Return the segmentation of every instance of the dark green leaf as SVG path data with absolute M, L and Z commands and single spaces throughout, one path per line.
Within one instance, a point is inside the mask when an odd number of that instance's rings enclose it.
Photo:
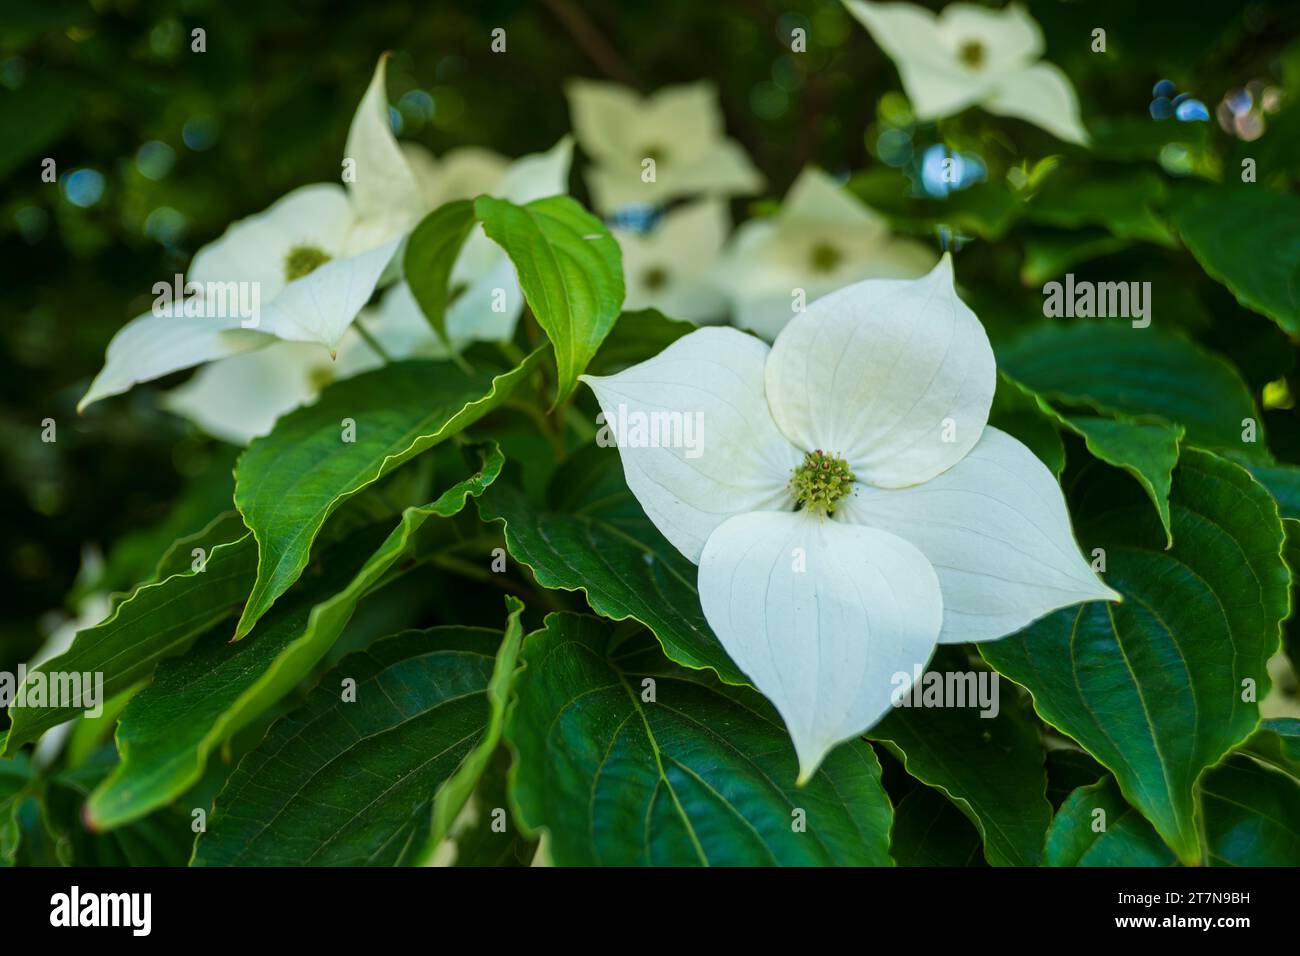
M 887 746 L 902 762 L 910 775 L 945 794 L 977 828 L 983 840 L 986 859 L 993 865 L 1037 866 L 1041 859 L 1044 835 L 1053 811 L 1045 796 L 1044 754 L 1037 726 L 1030 713 L 1015 700 L 1015 689 L 1003 686 L 997 675 L 973 666 L 953 648 L 942 648 L 915 689 L 923 703 L 926 681 L 949 682 L 965 696 L 964 707 L 943 698 L 934 706 L 899 706 L 867 733 L 868 737 Z M 996 716 L 983 717 L 977 682 L 961 683 L 964 676 L 979 680 L 981 674 L 990 692 L 988 712 Z
M 276 724 L 261 745 L 244 758 L 217 800 L 207 831 L 196 845 L 194 865 L 389 865 L 410 861 L 428 837 L 432 802 L 437 791 L 473 755 L 487 728 L 491 711 L 487 694 L 502 633 L 478 628 L 438 627 L 423 631 L 409 631 L 378 642 L 369 649 L 349 656 L 309 695 L 304 706 Z M 355 681 L 355 702 L 344 700 L 345 681 Z
M 211 542 L 201 571 L 188 568 L 155 583 L 142 586 L 119 604 L 105 621 L 78 634 L 69 650 L 36 669 L 43 674 L 102 674 L 104 701 L 151 677 L 160 660 L 181 653 L 203 632 L 234 612 L 247 594 L 254 578 L 258 554 L 251 534 L 245 532 L 239 539 Z M 10 709 L 11 724 L 2 754 L 12 754 L 16 748 L 39 737 L 46 730 L 78 715 L 87 708 L 72 700 L 71 706 L 15 706 Z M 219 521 L 213 528 L 226 532 L 229 528 Z
M 258 541 L 259 557 L 256 582 L 237 626 L 235 639 L 243 638 L 279 596 L 296 581 L 306 565 L 313 542 L 329 515 L 344 501 L 409 460 L 466 428 L 503 402 L 513 388 L 537 365 L 541 353 L 537 350 L 515 369 L 501 375 L 467 374 L 453 364 L 440 362 L 407 362 L 390 365 L 328 387 L 316 403 L 283 416 L 270 434 L 253 442 L 237 463 L 235 502 Z M 345 441 L 344 428 L 351 424 L 353 441 Z
M 1043 325 L 998 351 L 999 365 L 1010 377 L 1051 402 L 1087 405 L 1101 413 L 1182 425 L 1190 442 L 1206 447 L 1219 448 L 1254 457 L 1262 454 L 1263 429 L 1251 393 L 1239 375 L 1227 362 L 1182 337 L 1153 328 L 1131 328 L 1127 322 L 1094 322 Z M 1243 420 L 1252 418 L 1257 424 L 1256 444 L 1243 443 Z
M 87 806 L 88 817 L 100 830 L 118 826 L 172 800 L 199 779 L 210 754 L 301 682 L 324 657 L 351 618 L 357 604 L 415 544 L 417 532 L 430 517 L 448 517 L 460 511 L 469 497 L 480 495 L 498 476 L 504 460 L 494 447 L 486 447 L 479 473 L 452 486 L 431 504 L 405 509 L 400 522 L 371 554 L 367 545 L 376 534 L 351 535 L 345 544 L 330 551 L 322 574 L 306 581 L 261 621 L 247 640 L 232 644 L 225 633 L 213 633 L 187 655 L 160 667 L 152 686 L 137 696 L 123 714 L 116 738 L 123 759 L 114 772 L 93 794 Z
M 1177 859 L 1143 816 L 1125 801 L 1113 777 L 1106 775 L 1102 780 L 1075 790 L 1062 805 L 1048 831 L 1044 862 L 1049 866 L 1160 867 L 1175 865 Z
M 1236 188 L 1202 189 L 1193 194 L 1179 194 L 1182 201 L 1174 209 L 1175 223 L 1183 241 L 1209 275 L 1226 285 L 1243 306 L 1272 318 L 1279 326 L 1292 335 L 1300 334 L 1300 198 L 1274 192 L 1253 184 Z
M 616 321 L 625 295 L 620 247 L 601 221 L 567 196 L 548 197 L 519 206 L 488 196 L 480 196 L 473 205 L 488 237 L 504 249 L 514 265 L 530 309 L 553 343 L 558 373 L 556 402 L 564 400 Z
M 406 243 L 403 261 L 403 274 L 417 303 L 441 340 L 450 347 L 446 324 L 446 312 L 449 302 L 450 279 L 453 267 L 465 240 L 476 223 L 473 201 L 458 200 L 446 204 L 428 214 L 413 230 Z
M 896 808 L 891 836 L 891 853 L 898 865 L 915 867 L 932 866 L 986 866 L 980 833 L 953 803 L 936 790 L 926 786 L 918 786 L 901 800 Z
M 797 761 L 786 731 L 773 709 L 755 691 L 720 684 L 702 674 L 670 665 L 647 635 L 615 647 L 613 626 L 596 618 L 555 613 L 546 618 L 546 629 L 528 635 L 516 687 L 517 701 L 507 721 L 506 738 L 516 755 L 511 788 L 520 820 L 528 830 L 547 829 L 553 861 L 561 865 L 704 865 L 819 864 L 887 865 L 891 808 L 880 783 L 880 766 L 869 744 L 856 740 L 834 749 L 808 784 L 796 789 Z
M 530 505 L 521 493 L 500 482 L 478 505 L 483 520 L 504 522 L 507 549 L 514 558 L 529 568 L 543 587 L 584 592 L 591 607 L 600 614 L 617 621 L 632 618 L 651 628 L 671 660 L 690 668 L 712 668 L 726 682 L 740 685 L 748 682 L 731 661 L 704 619 L 696 586 L 697 569 L 655 530 L 618 476 L 617 482 L 588 486 L 585 509 L 541 511 Z
M 1253 694 L 1263 695 L 1270 684 L 1265 664 L 1277 646 L 1280 621 L 1287 614 L 1289 575 L 1281 556 L 1282 530 L 1272 498 L 1239 466 L 1208 453 L 1187 448 L 1175 476 L 1170 498 L 1174 548 L 1165 550 L 1163 528 L 1141 500 L 1107 497 L 1095 508 L 1086 501 L 1076 525 L 1086 548 L 1102 546 L 1107 558 L 1106 583 L 1124 595 L 1123 604 L 1092 603 L 1054 613 L 1015 636 L 981 645 L 982 656 L 1001 672 L 1030 690 L 1040 716 L 1073 738 L 1115 775 L 1126 799 L 1143 812 L 1184 862 L 1194 863 L 1203 856 L 1195 816 L 1194 788 L 1202 773 L 1255 729 L 1259 710 Z

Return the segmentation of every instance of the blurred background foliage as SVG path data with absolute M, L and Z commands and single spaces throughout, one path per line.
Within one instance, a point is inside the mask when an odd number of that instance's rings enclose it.
M 76 415 L 75 408 L 116 329 L 149 306 L 152 284 L 184 271 L 195 250 L 300 184 L 335 180 L 349 121 L 381 50 L 393 50 L 388 89 L 399 136 L 443 151 L 474 143 L 510 156 L 546 149 L 571 127 L 562 85 L 571 75 L 610 78 L 644 90 L 707 77 L 718 84 L 730 134 L 741 141 L 768 179 L 767 197 L 735 202 L 736 218 L 770 209 L 807 162 L 852 179 L 853 189 L 903 229 L 964 248 L 960 273 L 994 340 L 1042 319 L 1041 284 L 1075 261 L 1112 281 L 1160 277 L 1155 321 L 1182 327 L 1237 364 L 1258 398 L 1273 387 L 1266 427 L 1274 455 L 1295 462 L 1300 438 L 1293 407 L 1295 346 L 1269 319 L 1244 309 L 1181 249 L 1162 216 L 1163 203 L 1188 179 L 1234 178 L 1242 155 L 1257 158 L 1262 185 L 1290 192 L 1300 176 L 1300 5 L 1293 3 L 1029 3 L 1046 36 L 1046 56 L 1071 76 L 1096 143 L 1090 153 L 1067 147 L 1033 127 L 973 110 L 937 125 L 913 123 L 893 65 L 837 1 L 825 0 L 655 0 L 481 0 L 459 3 L 104 0 L 4 0 L 0 26 L 0 240 L 6 274 L 0 367 L 0 446 L 8 600 L 0 627 L 0 669 L 31 655 L 60 607 L 67 614 L 87 545 L 116 556 L 117 590 L 146 575 L 157 557 L 154 541 L 185 533 L 206 499 L 227 494 L 233 453 L 156 407 L 153 396 L 184 376 L 173 376 Z M 1219 119 L 1225 95 L 1256 80 L 1277 99 L 1263 129 L 1234 130 Z M 935 145 L 977 158 L 979 176 L 944 198 L 927 189 L 927 149 Z M 1155 121 L 1149 112 L 1154 84 L 1163 78 L 1205 103 L 1208 122 Z M 1042 189 L 1062 194 L 1061 209 L 1018 223 L 1018 196 Z M 808 52 L 793 55 L 788 38 L 796 26 L 808 31 Z M 508 53 L 490 52 L 490 33 L 507 29 Z M 57 161 L 58 183 L 41 181 L 41 160 Z M 41 422 L 56 421 L 58 442 L 41 442 Z M 1096 27 L 1107 31 L 1106 53 L 1089 48 Z M 190 51 L 194 29 L 205 30 L 206 52 Z M 1099 181 L 1108 188 L 1080 203 L 1080 191 Z M 179 490 L 197 476 L 199 485 L 177 506 Z M 162 521 L 176 534 L 141 535 Z M 573 194 L 585 200 L 580 170 L 573 176 Z

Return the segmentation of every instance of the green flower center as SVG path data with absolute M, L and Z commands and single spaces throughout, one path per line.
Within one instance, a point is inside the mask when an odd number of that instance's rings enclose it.
M 959 48 L 959 58 L 964 65 L 973 70 L 981 69 L 985 61 L 985 47 L 980 41 L 971 40 L 963 43 Z
M 649 144 L 642 148 L 642 155 L 643 159 L 649 159 L 654 161 L 657 165 L 662 162 L 665 156 L 665 152 L 664 148 L 656 144 Z
M 309 274 L 329 261 L 332 257 L 319 247 L 308 245 L 297 245 L 290 248 L 284 259 L 284 273 L 287 281 L 292 282 Z
M 818 449 L 806 455 L 801 465 L 795 468 L 790 484 L 791 490 L 800 508 L 826 515 L 833 513 L 837 505 L 851 490 L 855 479 L 844 459 Z
M 813 271 L 819 273 L 829 273 L 834 271 L 843 260 L 844 256 L 841 250 L 828 242 L 823 241 L 815 244 L 810 253 L 810 265 Z
M 662 288 L 667 284 L 668 278 L 668 274 L 666 270 L 659 266 L 652 266 L 644 271 L 642 278 L 642 283 L 647 290 L 652 291 L 656 291 Z

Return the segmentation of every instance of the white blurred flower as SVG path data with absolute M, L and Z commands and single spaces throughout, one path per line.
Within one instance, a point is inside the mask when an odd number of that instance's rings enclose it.
M 977 105 L 995 114 L 1020 118 L 1044 129 L 1063 141 L 1086 145 L 1089 137 L 1082 123 L 1077 97 L 1069 80 L 1058 67 L 1041 59 L 1045 45 L 1038 24 L 1015 2 L 998 11 L 965 3 L 951 3 L 938 14 L 910 3 L 876 3 L 865 0 L 843 0 L 850 13 L 864 25 L 897 66 L 905 90 L 919 120 L 935 120 Z
M 624 309 L 657 308 L 669 317 L 701 322 L 720 319 L 726 312 L 727 302 L 717 287 L 713 271 L 729 230 L 728 214 L 723 200 L 707 199 L 677 208 L 665 214 L 649 234 L 613 229 L 622 250 L 626 292 Z
M 190 315 L 179 301 L 132 320 L 109 343 L 105 365 L 79 404 L 79 408 L 165 374 L 284 341 L 314 343 L 331 353 L 337 350 L 346 331 L 372 294 L 405 234 L 422 215 L 421 189 L 391 131 L 385 87 L 385 58 L 381 58 L 353 119 L 345 151 L 343 177 L 346 185 L 318 184 L 297 188 L 263 212 L 234 223 L 224 235 L 195 254 L 185 285 L 196 284 L 206 297 Z M 239 307 L 255 304 L 258 308 L 251 315 Z M 213 290 L 222 290 L 220 302 Z
M 927 246 L 914 240 L 892 236 L 885 220 L 820 170 L 809 166 L 795 181 L 776 215 L 750 220 L 738 228 L 717 269 L 717 280 L 731 301 L 734 323 L 771 341 L 791 320 L 800 307 L 848 284 L 870 278 L 914 278 L 925 274 L 935 264 L 936 254 Z
M 1084 601 L 1119 599 L 1093 574 L 1074 541 L 1062 493 L 1051 473 L 1023 444 L 986 424 L 997 376 L 993 354 L 979 320 L 955 295 L 949 255 L 930 274 L 918 280 L 868 280 L 823 298 L 788 324 L 771 347 L 735 329 L 708 328 L 689 333 L 649 360 L 610 377 L 586 377 L 610 423 L 628 421 L 628 434 L 615 433 L 628 485 L 658 530 L 699 568 L 698 583 L 703 613 L 728 654 L 782 715 L 798 753 L 801 781 L 809 778 L 834 744 L 861 734 L 887 713 L 939 644 L 998 639 L 1059 608 Z M 702 446 L 636 440 L 631 430 L 664 415 L 702 415 Z
M 627 87 L 602 81 L 572 80 L 567 89 L 573 125 L 578 141 L 595 164 L 587 169 L 587 179 L 596 207 L 605 213 L 627 204 L 661 203 L 674 198 L 698 195 L 725 196 L 754 193 L 762 188 L 764 180 L 737 142 L 726 137 L 715 87 L 707 81 L 667 87 L 645 98 Z M 653 161 L 653 178 L 648 180 L 650 167 L 647 161 Z
M 405 281 L 398 281 L 387 290 L 376 307 L 364 309 L 340 340 L 335 360 L 319 345 L 274 341 L 265 348 L 220 359 L 199 370 L 189 381 L 166 394 L 163 401 L 166 408 L 187 418 L 215 437 L 241 445 L 269 432 L 280 415 L 314 400 L 325 385 L 377 368 L 389 360 L 448 357 L 448 350 L 432 329 Z M 566 137 L 545 153 L 526 156 L 514 161 L 477 148 L 459 151 L 440 162 L 421 149 L 407 151 L 426 199 L 425 211 L 443 203 L 487 193 L 519 203 L 566 192 L 573 143 Z M 477 227 L 468 238 L 453 270 L 452 283 L 463 289 L 447 312 L 447 331 L 455 350 L 474 340 L 509 339 L 523 307 L 523 295 L 509 257 Z M 496 289 L 502 289 L 504 310 L 492 308 Z M 370 341 L 378 342 L 382 356 Z

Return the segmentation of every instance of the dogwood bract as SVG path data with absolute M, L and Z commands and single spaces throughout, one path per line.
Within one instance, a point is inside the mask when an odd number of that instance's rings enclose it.
M 286 340 L 317 343 L 334 353 L 350 324 L 369 299 L 402 239 L 420 217 L 420 187 L 390 129 L 385 84 L 385 58 L 381 58 L 353 119 L 345 151 L 344 176 L 347 187 L 325 183 L 296 188 L 262 213 L 240 221 L 195 255 L 185 283 L 196 295 L 185 303 L 175 302 L 132 320 L 109 343 L 105 365 L 79 404 L 79 408 L 162 375 Z M 230 306 L 258 303 L 255 316 Z
M 566 86 L 577 140 L 594 162 L 586 175 L 596 207 L 606 212 L 628 204 L 656 204 L 681 196 L 702 195 L 726 196 L 753 193 L 762 188 L 763 179 L 738 142 L 726 137 L 715 87 L 707 82 L 669 86 L 644 98 L 632 89 L 604 81 L 574 80 Z
M 364 314 L 362 325 L 385 352 L 381 357 L 354 327 L 376 288 L 395 275 L 396 252 L 406 234 L 428 211 L 447 201 L 489 193 L 519 203 L 567 192 L 573 140 L 565 136 L 549 151 L 512 160 L 478 148 L 455 149 L 440 160 L 416 144 L 399 144 L 392 132 L 386 89 L 386 59 L 381 58 L 353 119 L 345 150 L 344 185 L 318 184 L 297 188 L 263 212 L 234 223 L 224 235 L 195 254 L 185 285 L 196 289 L 193 301 L 175 303 L 132 320 L 109 343 L 105 365 L 81 401 L 79 408 L 175 371 L 205 365 L 190 381 L 164 396 L 163 404 L 218 438 L 242 444 L 269 431 L 279 415 L 314 399 L 324 385 L 382 365 L 384 360 L 447 355 L 404 282 L 391 286 L 379 307 Z M 479 228 L 469 235 L 453 268 L 452 281 L 461 290 L 446 315 L 449 337 L 457 347 L 473 339 L 509 338 L 522 311 L 523 295 L 509 258 Z M 233 309 L 254 289 L 262 311 L 252 318 Z
M 651 232 L 640 233 L 617 229 L 611 230 L 621 248 L 626 291 L 624 309 L 656 308 L 671 316 L 699 323 L 718 319 L 726 314 L 726 301 L 716 284 L 713 272 L 727 235 L 729 224 L 725 203 L 716 199 L 705 199 L 673 209 L 666 213 Z
M 966 3 L 951 3 L 938 14 L 911 3 L 877 3 L 866 0 L 843 0 L 850 13 L 863 24 L 898 67 L 900 78 L 917 117 L 924 121 L 942 118 L 976 105 L 996 114 L 1023 119 L 1070 143 L 1087 144 L 1088 135 L 1081 122 L 1078 101 L 1070 81 L 1058 67 L 1040 59 L 1045 46 L 1038 24 L 1015 2 L 998 12 Z
M 447 357 L 449 350 L 433 330 L 404 279 L 389 286 L 378 305 L 362 311 L 341 339 L 335 357 L 318 344 L 272 340 L 268 346 L 208 363 L 187 382 L 163 396 L 164 407 L 193 421 L 210 435 L 241 445 L 269 432 L 281 415 L 316 398 L 323 386 L 377 368 L 388 360 Z M 458 150 L 454 159 L 435 160 L 425 151 L 403 150 L 412 159 L 427 202 L 441 203 L 486 193 L 521 204 L 546 196 L 566 193 L 573 141 L 566 136 L 546 153 L 528 155 L 513 161 L 485 150 Z M 453 268 L 452 283 L 461 290 L 447 311 L 447 331 L 452 350 L 457 351 L 472 341 L 509 339 L 512 335 L 525 301 L 513 267 L 505 253 L 477 227 L 469 234 Z M 378 343 L 384 354 L 377 353 L 371 343 Z
M 916 278 L 931 270 L 937 257 L 928 246 L 911 239 L 893 237 L 883 217 L 859 201 L 824 171 L 809 166 L 796 178 L 778 212 L 774 216 L 752 219 L 737 229 L 716 270 L 717 280 L 731 302 L 733 323 L 771 341 L 802 306 L 831 291 L 867 278 Z
M 997 377 L 994 358 L 982 326 L 954 291 L 951 260 L 947 254 L 927 276 L 913 280 L 867 280 L 825 296 L 788 324 L 771 346 L 732 328 L 706 328 L 688 334 L 653 358 L 609 377 L 587 377 L 619 446 L 627 483 L 656 527 L 699 568 L 698 584 L 703 613 L 727 652 L 785 719 L 805 781 L 834 744 L 865 732 L 890 709 L 892 693 L 928 660 L 937 643 L 997 640 L 1056 608 L 1094 599 L 1120 599 L 1091 570 L 1074 541 L 1062 493 L 1049 470 L 1014 438 L 986 424 Z M 703 415 L 703 448 L 652 447 L 618 432 L 617 423 L 644 419 L 630 413 Z

